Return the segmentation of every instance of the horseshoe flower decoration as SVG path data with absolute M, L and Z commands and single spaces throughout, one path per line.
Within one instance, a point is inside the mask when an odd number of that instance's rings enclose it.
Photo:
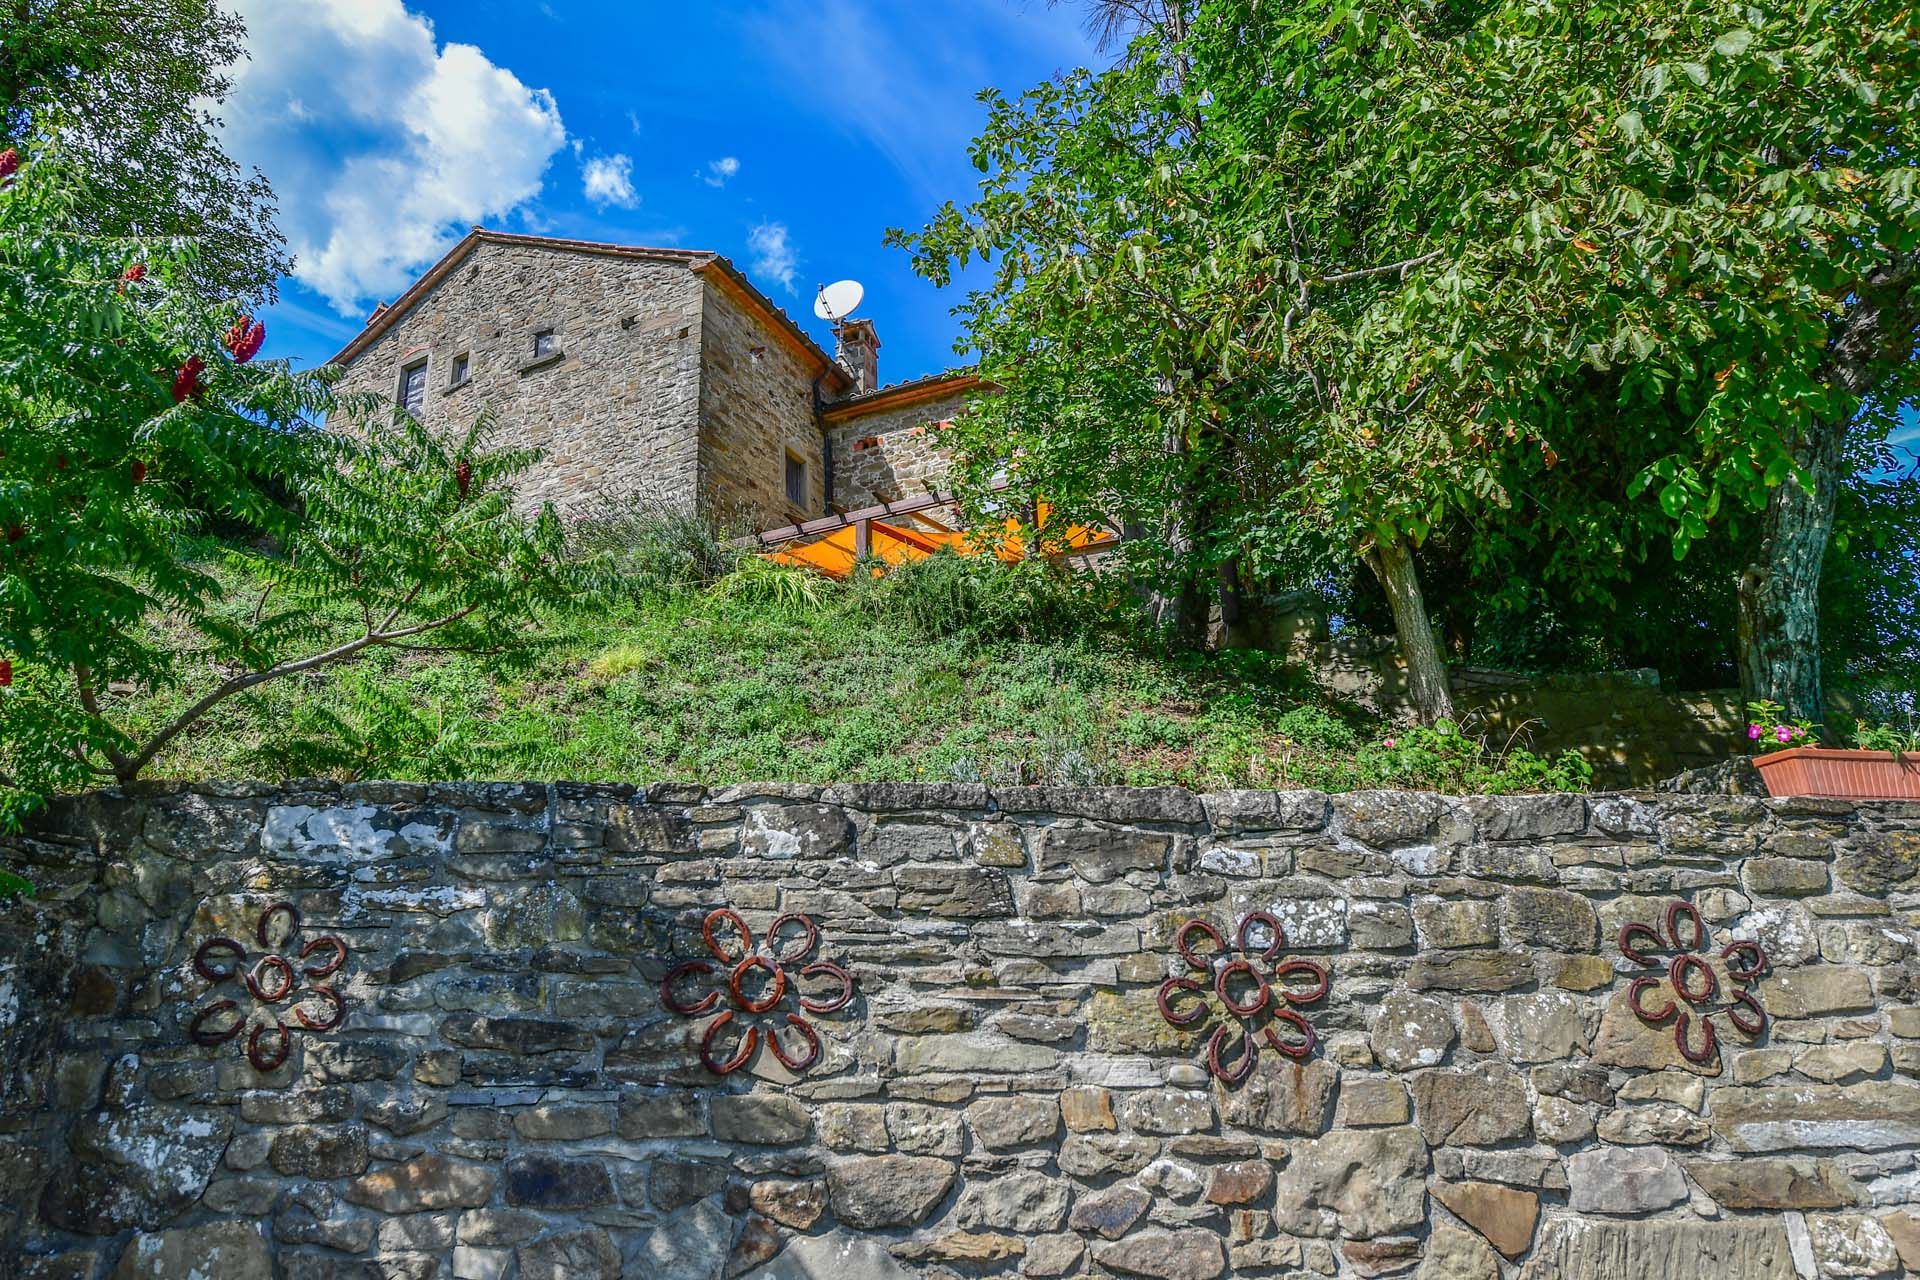
M 1230 955 L 1223 935 L 1206 919 L 1189 919 L 1174 933 L 1175 948 L 1189 972 L 1212 977 L 1171 976 L 1160 986 L 1156 1004 L 1168 1024 L 1184 1028 L 1197 1022 L 1209 1012 L 1205 996 L 1210 991 L 1238 1024 L 1241 1039 L 1238 1058 L 1230 1067 L 1223 1058 L 1235 1022 L 1223 1022 L 1210 1036 L 1205 1054 L 1212 1076 L 1231 1086 L 1242 1081 L 1251 1073 L 1263 1045 L 1295 1061 L 1311 1056 L 1319 1040 L 1312 1023 L 1293 1007 L 1315 1003 L 1327 995 L 1331 982 L 1325 966 L 1306 958 L 1279 959 L 1288 948 L 1284 929 L 1272 912 L 1254 911 L 1241 918 L 1234 939 L 1239 955 Z M 1255 950 L 1256 926 L 1266 929 L 1266 944 Z M 1284 1039 L 1275 1028 L 1283 1024 L 1292 1029 Z M 1200 938 L 1208 945 L 1206 955 L 1195 950 Z
M 788 994 L 804 1013 L 821 1014 L 837 1011 L 853 1000 L 854 979 L 843 966 L 818 959 L 797 969 L 798 979 L 831 978 L 838 986 L 827 994 L 806 996 L 788 975 L 789 966 L 800 965 L 818 947 L 819 929 L 808 915 L 791 912 L 775 918 L 758 947 L 749 928 L 737 913 L 723 907 L 707 914 L 701 933 L 713 961 L 695 960 L 675 964 L 661 981 L 662 1005 L 681 1017 L 701 1018 L 713 1013 L 725 1000 L 728 1005 L 703 1030 L 698 1044 L 701 1060 L 710 1073 L 725 1076 L 745 1065 L 754 1055 L 763 1034 L 762 1024 L 747 1025 L 747 1019 L 773 1015 L 763 1028 L 768 1049 L 786 1069 L 798 1073 L 815 1064 L 821 1052 L 820 1040 L 813 1026 L 801 1013 L 781 1010 Z M 729 1026 L 738 1038 L 732 1054 L 719 1056 Z M 800 1047 L 792 1053 L 781 1038 L 782 1030 L 790 1030 Z
M 1635 964 L 1657 968 L 1661 962 L 1648 951 L 1672 950 L 1664 972 L 1638 976 L 1631 983 L 1626 997 L 1639 1020 L 1653 1026 L 1674 1018 L 1674 1039 L 1679 1053 L 1689 1062 L 1701 1066 L 1716 1059 L 1717 1035 L 1712 1015 L 1724 1013 L 1733 1026 L 1748 1036 L 1758 1036 L 1767 1028 L 1769 1018 L 1751 986 L 1767 968 L 1766 952 L 1757 940 L 1730 941 L 1716 953 L 1728 976 L 1728 989 L 1723 1000 L 1719 974 L 1712 962 L 1709 934 L 1696 908 L 1686 901 L 1673 901 L 1664 913 L 1664 936 L 1646 923 L 1631 921 L 1621 924 L 1615 939 L 1621 955 Z M 1653 1000 L 1664 981 L 1670 993 Z M 1697 1037 L 1689 1031 L 1696 1018 L 1701 1025 Z
M 217 988 L 237 979 L 252 1001 L 246 1013 L 236 998 L 219 998 L 197 1011 L 186 1032 L 195 1043 L 210 1047 L 227 1043 L 247 1030 L 245 1054 L 257 1072 L 269 1072 L 283 1064 L 290 1054 L 292 1031 L 284 1015 L 289 1013 L 299 1028 L 324 1032 L 338 1027 L 346 1015 L 346 1001 L 327 981 L 347 963 L 350 948 L 336 935 L 314 937 L 288 958 L 301 931 L 301 915 L 291 903 L 277 902 L 262 910 L 254 933 L 262 953 L 250 962 L 248 949 L 238 940 L 217 936 L 202 943 L 192 960 L 195 972 Z

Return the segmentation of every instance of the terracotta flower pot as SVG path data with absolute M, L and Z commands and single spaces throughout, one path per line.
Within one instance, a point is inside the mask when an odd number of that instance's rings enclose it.
M 1920 756 L 1877 751 L 1800 747 L 1759 755 L 1753 759 L 1771 796 L 1808 796 L 1868 800 L 1920 800 Z

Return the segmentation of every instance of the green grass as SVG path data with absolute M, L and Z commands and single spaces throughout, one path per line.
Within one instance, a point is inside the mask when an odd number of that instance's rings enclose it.
M 507 778 L 698 782 L 892 780 L 1178 784 L 1192 787 L 1417 785 L 1450 790 L 1545 789 L 1584 782 L 1558 763 L 1491 758 L 1460 734 L 1417 757 L 1378 745 L 1387 730 L 1352 709 L 1339 706 L 1269 654 L 1165 657 L 1113 623 L 1117 607 L 1029 572 L 943 563 L 875 586 L 790 581 L 758 564 L 708 587 L 636 590 L 547 621 L 544 645 L 515 664 L 462 655 L 379 652 L 355 666 L 280 681 L 223 707 L 155 762 L 153 777 Z M 141 720 L 156 723 L 188 696 L 170 691 L 137 700 Z

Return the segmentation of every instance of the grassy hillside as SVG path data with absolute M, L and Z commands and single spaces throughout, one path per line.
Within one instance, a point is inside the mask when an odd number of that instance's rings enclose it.
M 953 780 L 1350 788 L 1394 783 L 1459 791 L 1567 788 L 1585 781 L 1577 761 L 1486 757 L 1468 735 L 1391 733 L 1353 709 L 1336 705 L 1267 654 L 1165 657 L 1114 620 L 1126 611 L 1048 575 L 944 557 L 879 583 L 847 586 L 750 560 L 705 587 L 628 562 L 609 597 L 542 622 L 543 643 L 519 657 L 381 652 L 352 667 L 285 680 L 224 706 L 158 760 L 151 777 L 375 776 L 408 779 L 483 777 L 600 780 Z M 235 614 L 249 608 L 241 559 L 209 551 L 209 562 L 235 585 Z M 134 699 L 143 720 L 157 723 L 186 698 L 184 691 Z

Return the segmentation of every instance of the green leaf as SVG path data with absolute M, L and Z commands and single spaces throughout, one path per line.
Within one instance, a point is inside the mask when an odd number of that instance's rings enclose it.
M 1688 495 L 1684 487 L 1676 482 L 1671 482 L 1662 488 L 1658 496 L 1659 503 L 1663 511 L 1669 518 L 1678 519 L 1687 504 Z
M 1754 32 L 1745 28 L 1737 28 L 1724 32 L 1715 39 L 1713 46 L 1715 52 L 1726 57 L 1737 57 L 1745 52 L 1754 41 Z

